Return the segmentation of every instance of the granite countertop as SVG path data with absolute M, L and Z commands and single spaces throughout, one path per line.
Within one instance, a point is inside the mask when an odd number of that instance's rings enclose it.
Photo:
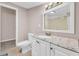
M 64 37 L 53 36 L 52 43 L 56 44 L 60 46 L 71 50 L 79 53 L 79 40 L 77 39 L 68 38 Z
M 54 36 L 46 38 L 48 39 L 44 38 L 41 38 L 41 36 L 34 36 L 34 35 L 32 36 L 41 40 L 46 41 L 53 44 L 66 49 L 79 53 L 79 40 L 77 39 L 68 38 L 64 37 Z

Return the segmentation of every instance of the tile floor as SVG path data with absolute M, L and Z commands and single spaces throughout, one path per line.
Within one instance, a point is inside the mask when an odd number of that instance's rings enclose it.
M 16 47 L 12 48 L 7 50 L 8 56 L 31 56 L 31 51 L 26 52 L 24 53 L 20 53 L 18 48 Z
M 16 46 L 16 41 L 14 40 L 10 41 L 4 42 L 1 42 L 1 51 L 5 51 Z
M 26 52 L 24 53 L 20 53 L 18 48 L 16 47 L 16 43 L 14 39 L 13 41 L 1 42 L 0 45 L 0 51 L 8 53 L 8 56 L 31 56 L 31 51 Z

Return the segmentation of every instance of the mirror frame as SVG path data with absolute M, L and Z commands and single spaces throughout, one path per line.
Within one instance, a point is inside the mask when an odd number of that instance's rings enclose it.
M 74 28 L 75 24 L 75 3 L 73 2 L 67 2 L 65 3 L 64 3 L 56 7 L 50 9 L 46 11 L 44 11 L 43 16 L 43 31 L 48 32 L 55 32 L 68 33 L 75 34 L 75 26 Z M 69 22 L 70 20 L 69 25 L 70 29 L 66 30 L 68 31 L 62 30 L 57 30 L 45 29 L 45 22 L 44 15 L 47 13 L 52 11 L 56 9 L 64 6 L 65 5 L 67 4 L 71 4 L 70 7 L 70 12 L 71 14 L 70 18 Z

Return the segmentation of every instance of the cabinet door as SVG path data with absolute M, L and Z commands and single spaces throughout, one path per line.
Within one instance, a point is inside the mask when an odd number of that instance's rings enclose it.
M 55 50 L 55 56 L 67 56 L 67 54 L 63 53 L 63 52 L 56 49 Z
M 78 56 L 79 54 L 70 50 L 64 48 L 51 44 L 51 47 L 53 47 L 55 56 Z M 52 56 L 52 51 L 51 54 Z
M 40 40 L 40 42 L 39 40 L 40 44 L 41 56 L 50 56 L 50 43 Z
M 55 56 L 53 55 L 58 56 L 66 56 L 68 55 L 64 53 L 62 48 L 62 50 L 60 50 L 60 48 L 52 44 L 51 45 L 51 50 L 50 48 L 51 52 L 51 56 Z
M 50 48 L 50 52 L 51 56 L 54 56 L 55 55 L 54 46 L 51 44 Z
M 55 53 L 55 56 L 78 56 L 79 54 L 75 52 L 69 50 L 59 47 L 55 46 L 55 51 L 54 49 Z
M 49 56 L 50 54 L 50 43 L 43 41 L 39 39 L 33 38 L 32 49 L 32 55 L 35 56 Z
M 34 38 L 33 42 L 32 43 L 32 56 L 40 56 L 40 46 L 38 41 Z

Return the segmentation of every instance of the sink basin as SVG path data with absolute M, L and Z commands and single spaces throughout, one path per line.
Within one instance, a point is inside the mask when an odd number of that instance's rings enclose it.
M 38 38 L 45 41 L 50 42 L 51 42 L 51 36 L 39 35 Z
M 40 35 L 37 37 L 44 39 L 51 39 L 51 36 Z
M 51 36 L 42 35 L 34 34 L 32 36 L 38 39 L 50 42 L 51 40 L 52 42 L 52 40 Z

